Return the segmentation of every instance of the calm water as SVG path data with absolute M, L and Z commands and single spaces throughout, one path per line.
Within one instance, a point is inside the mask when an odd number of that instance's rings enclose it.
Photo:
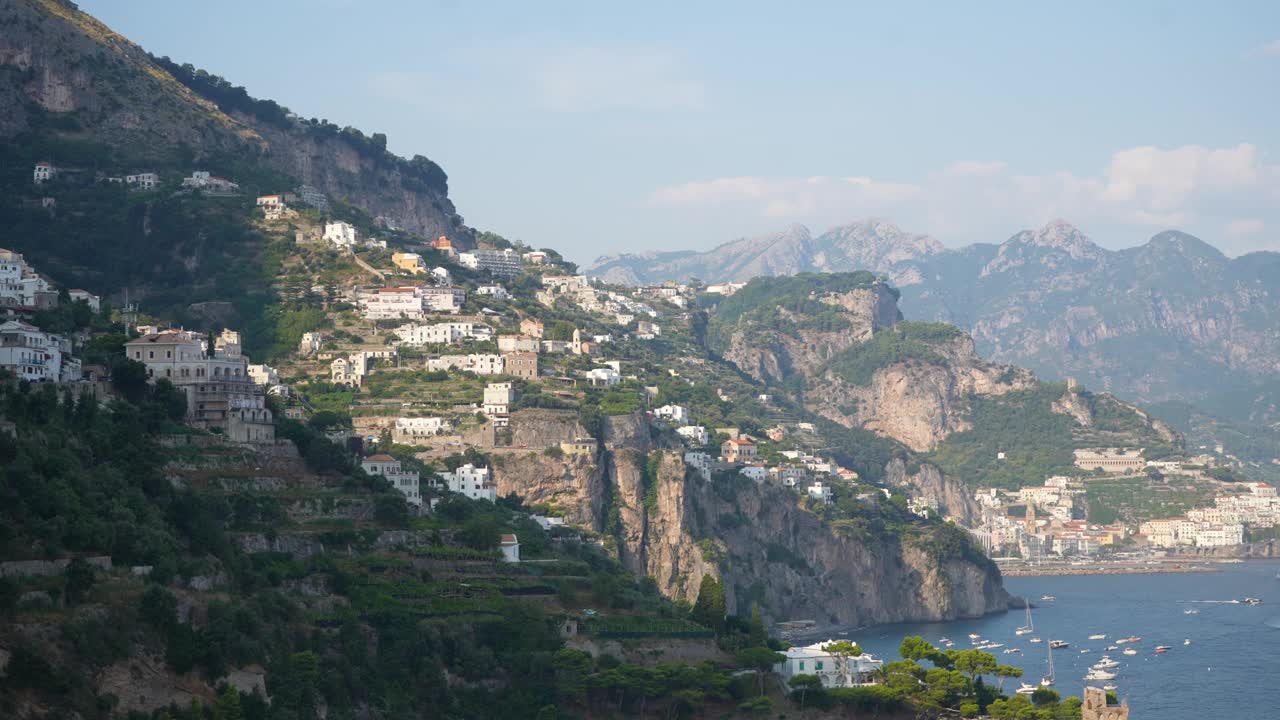
M 1134 719 L 1199 720 L 1206 718 L 1280 718 L 1280 561 L 1221 565 L 1221 572 L 1152 575 L 1010 578 L 1005 581 L 1009 593 L 1032 598 L 1034 623 L 1041 645 L 1027 642 L 1032 635 L 1017 636 L 1014 632 L 1026 619 L 1022 610 L 971 621 L 886 626 L 850 631 L 847 637 L 884 660 L 898 659 L 897 646 L 904 635 L 920 635 L 936 645 L 943 636 L 955 641 L 954 649 L 971 648 L 970 632 L 1006 646 L 992 650 L 1000 662 L 1023 667 L 1024 679 L 1011 681 L 1014 688 L 1022 681 L 1037 682 L 1046 670 L 1047 643 L 1051 639 L 1067 640 L 1071 647 L 1053 652 L 1057 681 L 1055 688 L 1064 695 L 1081 695 L 1086 671 L 1118 639 L 1139 635 L 1141 642 L 1120 645 L 1108 655 L 1121 663 L 1114 681 L 1120 697 L 1130 702 Z M 1258 596 L 1265 602 L 1257 606 L 1212 602 Z M 1224 712 L 1206 714 L 1202 703 L 1212 702 Z M 1164 656 L 1153 653 L 1157 644 L 1173 647 Z M 1106 633 L 1106 641 L 1088 640 L 1089 635 Z M 1139 652 L 1131 657 L 1120 653 L 1128 646 Z M 1020 648 L 1023 654 L 1003 654 L 1006 648 Z M 1054 602 L 1039 601 L 1043 595 L 1057 596 Z

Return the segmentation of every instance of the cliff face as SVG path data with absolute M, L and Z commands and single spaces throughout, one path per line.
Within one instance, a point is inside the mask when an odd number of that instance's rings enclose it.
M 921 464 L 914 474 L 908 474 L 907 464 L 901 458 L 895 458 L 886 467 L 885 480 L 887 484 L 905 488 L 910 497 L 919 498 L 937 508 L 943 517 L 949 517 L 967 527 L 974 527 L 981 516 L 981 510 L 974 498 L 971 490 L 963 482 L 945 475 L 933 464 Z
M 836 330 L 796 329 L 783 331 L 763 330 L 753 326 L 740 328 L 732 333 L 723 357 L 760 382 L 771 384 L 782 383 L 793 371 L 812 376 L 835 355 L 851 346 L 868 340 L 876 330 L 890 326 L 902 320 L 894 295 L 887 286 L 878 284 L 870 288 L 861 288 L 821 298 L 822 303 L 840 311 L 849 326 Z M 783 307 L 779 311 L 787 325 L 796 326 L 803 318 Z
M 1005 609 L 1008 601 L 997 570 L 956 558 L 940 562 L 924 549 L 894 537 L 862 538 L 842 536 L 798 504 L 796 497 L 784 489 L 743 480 L 720 487 L 686 475 L 679 449 L 666 445 L 641 415 L 607 418 L 601 459 L 556 460 L 539 453 L 507 459 L 496 473 L 499 493 L 517 492 L 531 502 L 551 502 L 565 511 L 568 519 L 602 533 L 614 543 L 621 563 L 634 573 L 654 577 L 662 594 L 694 602 L 703 576 L 709 573 L 724 580 L 730 612 L 746 612 L 754 601 L 773 619 L 812 618 L 824 623 L 859 624 L 941 620 L 976 616 Z M 909 480 L 937 486 L 946 506 L 967 513 L 959 492 L 928 467 Z
M 976 355 L 971 337 L 962 336 L 934 348 L 940 351 L 941 362 L 898 362 L 875 371 L 869 384 L 864 386 L 846 382 L 833 372 L 823 372 L 806 392 L 806 402 L 819 414 L 848 427 L 861 427 L 894 439 L 915 451 L 929 451 L 952 433 L 971 428 L 966 416 L 969 397 L 1001 394 L 1032 386 L 1035 378 L 1028 372 L 983 361 Z
M 445 233 L 465 248 L 474 238 L 448 198 L 443 180 L 430 185 L 410 176 L 409 169 L 416 164 L 443 178 L 443 173 L 426 159 L 409 163 L 382 151 L 365 147 L 342 133 L 320 131 L 298 118 L 268 122 L 248 113 L 222 111 L 211 101 L 196 94 L 134 44 L 91 17 L 55 0 L 13 0 L 0 7 L 0 137 L 10 138 L 32 130 L 46 131 L 52 117 L 57 132 L 73 139 L 89 138 L 127 151 L 129 156 L 146 157 L 152 148 L 188 147 L 196 163 L 209 156 L 226 155 L 260 158 L 267 166 L 377 216 L 385 216 L 399 227 L 428 238 Z M 75 166 L 77 157 L 50 157 L 61 165 Z M 261 188 L 265 192 L 287 188 Z

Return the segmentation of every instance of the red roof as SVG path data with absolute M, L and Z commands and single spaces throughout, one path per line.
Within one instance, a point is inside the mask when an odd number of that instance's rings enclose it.
M 501 544 L 506 545 L 513 544 L 517 544 L 518 542 L 516 535 L 512 534 L 503 534 L 501 537 Z
M 394 462 L 395 458 L 386 454 L 377 454 L 365 458 L 365 462 Z
M 753 446 L 753 443 L 745 440 L 731 439 L 725 442 L 740 446 Z

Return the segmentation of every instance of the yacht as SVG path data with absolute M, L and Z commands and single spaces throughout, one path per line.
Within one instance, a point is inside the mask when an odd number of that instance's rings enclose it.
M 1246 604 L 1251 605 L 1257 605 L 1262 604 L 1262 600 L 1259 598 L 1247 597 L 1242 601 Z
M 1118 687 L 1112 683 L 1108 683 L 1102 687 L 1106 691 L 1115 691 Z
M 1088 637 L 1089 640 L 1105 640 L 1107 636 L 1104 634 L 1095 634 Z
M 1061 649 L 1069 647 L 1070 643 L 1066 641 L 1062 640 L 1051 640 L 1049 644 L 1050 648 L 1055 649 Z
M 1034 625 L 1031 613 L 1031 608 L 1030 603 L 1028 600 L 1025 604 L 1025 625 L 1016 629 L 1015 634 L 1020 636 L 1026 634 L 1034 633 Z
M 1086 680 L 1094 681 L 1097 680 L 1112 680 L 1118 676 L 1114 673 L 1100 669 L 1092 669 L 1085 677 Z
M 1094 669 L 1107 669 L 1117 667 L 1121 664 L 1119 662 L 1104 655 L 1099 661 L 1092 666 Z
M 1132 648 L 1126 648 L 1123 652 L 1124 655 L 1132 656 L 1137 654 L 1136 650 Z
M 1027 683 L 1022 683 L 1020 687 L 1015 692 L 1018 694 L 1030 696 L 1038 689 L 1038 687 Z

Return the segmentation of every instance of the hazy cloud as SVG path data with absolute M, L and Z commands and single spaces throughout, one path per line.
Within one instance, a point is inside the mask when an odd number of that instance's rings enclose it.
M 1280 39 L 1277 39 L 1246 51 L 1244 55 L 1246 59 L 1252 59 L 1270 57 L 1280 57 Z
M 532 81 L 542 107 L 559 112 L 583 112 L 617 109 L 650 110 L 695 109 L 703 107 L 705 102 L 705 90 L 699 82 L 691 77 L 689 70 L 678 56 L 670 51 L 653 49 L 591 47 L 571 49 L 554 53 L 535 66 Z
M 1170 228 L 1193 229 L 1208 221 L 1205 230 L 1238 242 L 1261 233 L 1280 187 L 1280 167 L 1265 164 L 1256 146 L 1241 144 L 1233 147 L 1213 148 L 1191 145 L 1169 149 L 1146 146 L 1116 152 L 1096 175 L 1080 175 L 1065 171 L 1042 174 L 1017 174 L 1005 162 L 959 162 L 927 175 L 918 182 L 860 177 L 812 177 L 804 178 L 730 177 L 667 186 L 654 191 L 648 200 L 652 207 L 709 214 L 754 215 L 771 223 L 804 222 L 819 227 L 852 221 L 870 215 L 886 215 L 914 231 L 929 232 L 949 242 L 998 241 L 1018 230 L 1061 217 L 1085 225 L 1151 230 Z

